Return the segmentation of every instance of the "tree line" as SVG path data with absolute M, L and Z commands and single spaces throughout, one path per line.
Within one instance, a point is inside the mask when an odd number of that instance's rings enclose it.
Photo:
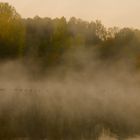
M 119 27 L 106 28 L 99 20 L 88 22 L 78 18 L 72 17 L 67 21 L 65 17 L 52 19 L 47 17 L 43 18 L 37 16 L 33 18 L 29 18 L 25 19 L 20 16 L 16 11 L 14 7 L 13 7 L 7 3 L 2 3 L 1 1 L 0 6 L 0 60 L 23 59 L 28 61 L 31 60 L 35 62 L 39 62 L 43 67 L 48 67 L 58 65 L 63 62 L 64 57 L 63 57 L 66 52 L 72 49 L 80 51 L 81 47 L 87 50 L 96 52 L 99 59 L 106 62 L 115 62 L 119 60 L 123 60 L 132 62 L 135 66 L 139 67 L 140 63 L 140 30 L 136 29 L 128 28 L 117 28 Z

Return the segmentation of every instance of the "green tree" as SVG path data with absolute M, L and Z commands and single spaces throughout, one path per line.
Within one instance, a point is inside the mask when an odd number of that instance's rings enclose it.
M 0 6 L 0 58 L 14 58 L 22 55 L 23 54 L 24 40 L 25 31 L 24 28 L 20 15 L 16 12 L 15 8 L 11 6 L 7 3 L 2 3 L 1 1 Z
M 96 20 L 95 24 L 96 26 L 96 35 L 102 40 L 106 40 L 107 38 L 107 30 L 101 22 L 102 21 Z

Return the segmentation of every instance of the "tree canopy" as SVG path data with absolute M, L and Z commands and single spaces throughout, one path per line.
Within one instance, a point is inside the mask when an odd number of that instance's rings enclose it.
M 0 3 L 0 58 L 13 58 L 17 57 L 22 54 L 21 53 L 23 48 L 24 42 L 24 38 L 25 32 L 24 28 L 20 15 L 16 12 L 15 8 L 11 6 L 7 3 Z
M 43 18 L 38 16 L 31 18 L 24 19 L 16 12 L 15 8 L 11 6 L 7 3 L 2 3 L 1 1 L 0 6 L 0 60 L 6 59 L 17 58 L 21 57 L 27 60 L 35 60 L 35 62 L 39 62 L 43 67 L 55 66 L 59 64 L 64 62 L 64 56 L 68 51 L 72 49 L 74 51 L 80 50 L 84 47 L 87 51 L 92 52 L 97 54 L 98 59 L 105 62 L 109 61 L 114 63 L 119 60 L 127 60 L 133 62 L 136 66 L 140 66 L 140 30 L 136 29 L 128 28 L 121 28 L 123 29 L 117 27 L 107 28 L 98 20 L 89 22 L 79 19 L 72 17 L 67 21 L 65 17 L 52 19 L 47 17 Z

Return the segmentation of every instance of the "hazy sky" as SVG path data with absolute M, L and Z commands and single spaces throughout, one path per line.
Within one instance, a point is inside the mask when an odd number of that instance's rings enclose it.
M 16 9 L 19 14 L 23 17 L 33 17 L 36 15 L 38 15 L 42 17 L 60 17 L 64 16 L 68 18 L 73 16 L 84 19 L 85 20 L 89 20 L 89 21 L 98 19 L 102 21 L 102 23 L 106 25 L 107 26 L 126 26 L 131 27 L 140 28 L 140 0 L 0 0 L 0 1 L 4 2 L 8 2 L 13 5 Z

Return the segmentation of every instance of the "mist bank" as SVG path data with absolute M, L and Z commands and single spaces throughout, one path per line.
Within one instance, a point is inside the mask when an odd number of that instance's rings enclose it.
M 78 58 L 71 63 L 67 62 L 65 66 L 59 67 L 52 70 L 42 77 L 40 76 L 37 78 L 33 76 L 35 73 L 32 74 L 20 61 L 12 61 L 2 64 L 0 70 L 0 112 L 0 137 L 3 139 L 15 139 L 21 137 L 31 139 L 44 139 L 46 138 L 51 140 L 70 139 L 99 139 L 103 132 L 117 139 L 126 139 L 130 137 L 134 137 L 140 134 L 140 110 L 139 112 L 140 105 L 139 100 L 140 96 L 139 93 L 140 89 L 139 85 L 140 81 L 139 74 L 127 67 L 123 67 L 122 63 L 114 66 L 95 61 L 95 63 L 89 59 L 85 62 L 85 57 L 83 60 Z M 78 62 L 81 66 L 76 67 Z M 86 58 L 90 58 L 89 54 Z M 86 52 L 84 51 L 79 54 Z

